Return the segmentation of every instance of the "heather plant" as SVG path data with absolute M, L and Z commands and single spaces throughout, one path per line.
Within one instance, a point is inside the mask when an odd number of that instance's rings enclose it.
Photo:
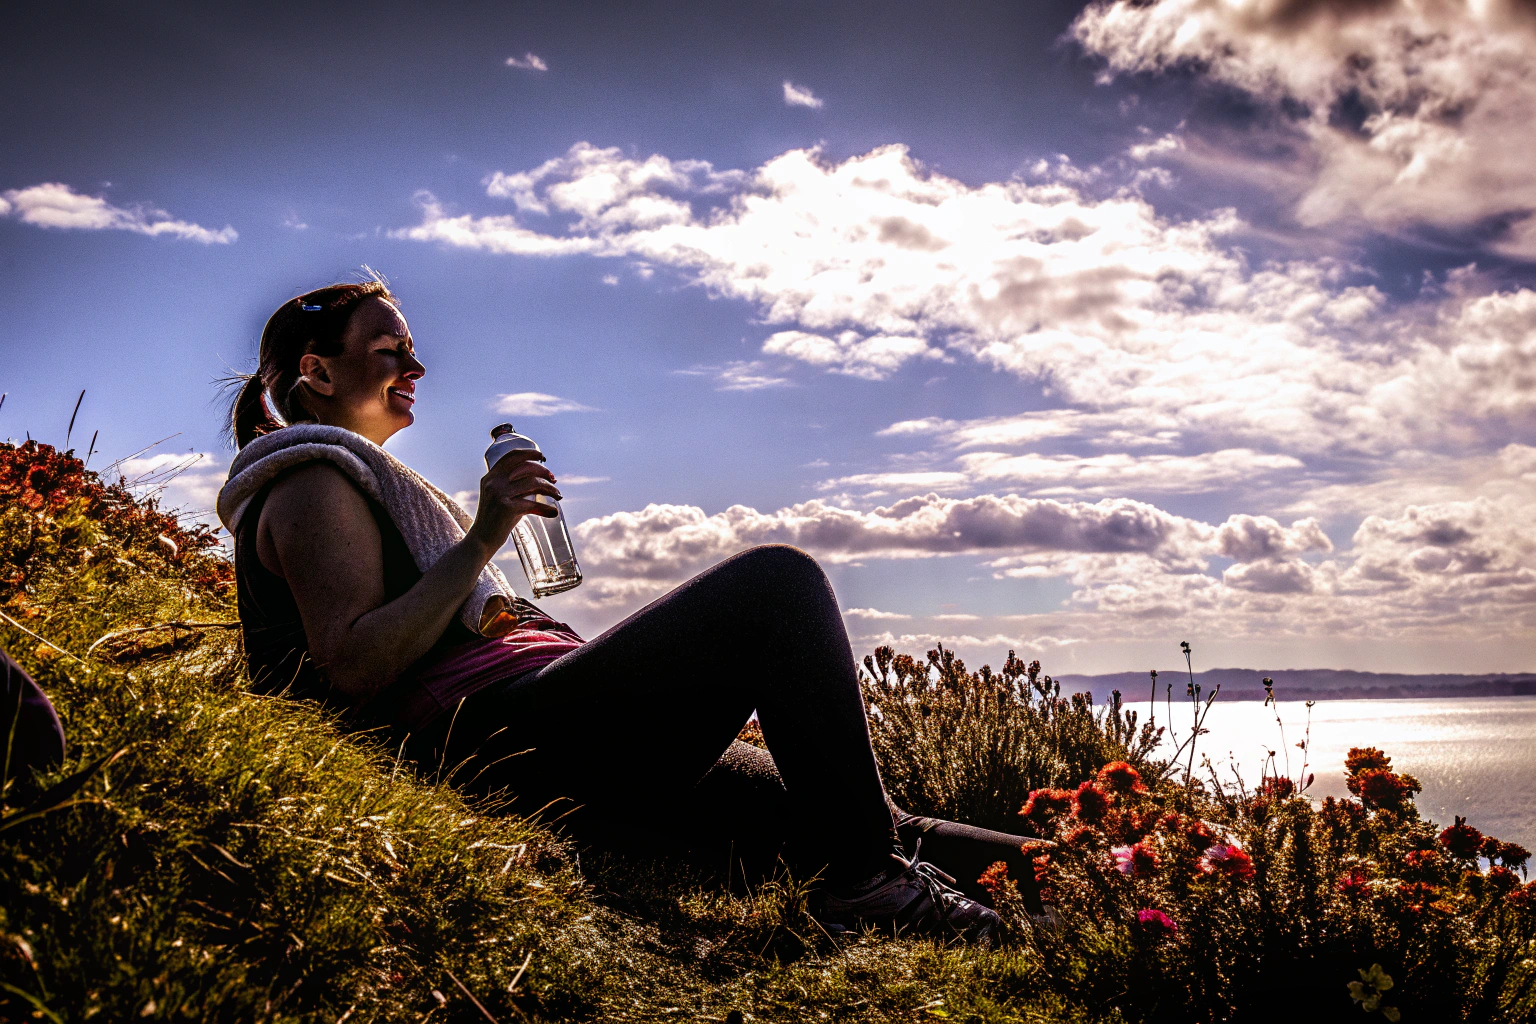
M 1033 790 L 1077 786 L 1111 761 L 1125 761 L 1144 772 L 1160 774 L 1165 766 L 1149 759 L 1162 733 L 1150 722 L 1138 725 L 1136 712 L 1124 710 L 1117 690 L 1107 706 L 1095 709 L 1090 693 L 1062 696 L 1060 684 L 1042 673 L 1038 660 L 1027 665 L 1010 650 L 1000 673 L 985 665 L 975 673 L 942 644 L 921 662 L 884 645 L 865 658 L 861 677 L 870 714 L 871 737 L 888 790 L 898 805 L 918 813 L 954 819 L 1006 831 L 1021 827 L 1017 813 Z

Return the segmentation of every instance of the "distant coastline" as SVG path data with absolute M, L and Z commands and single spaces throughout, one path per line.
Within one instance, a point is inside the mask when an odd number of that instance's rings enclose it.
M 1275 696 L 1283 701 L 1314 700 L 1445 698 L 1536 695 L 1536 673 L 1432 674 L 1382 673 L 1333 669 L 1273 670 L 1218 668 L 1193 674 L 1204 695 L 1220 684 L 1223 700 L 1264 700 L 1266 695 L 1261 680 L 1267 676 L 1275 681 Z M 1095 675 L 1074 674 L 1057 676 L 1064 690 L 1091 692 L 1097 702 L 1105 702 L 1112 690 L 1119 690 L 1125 701 L 1145 700 L 1149 693 L 1149 673 L 1132 671 Z M 1157 699 L 1164 700 L 1168 683 L 1172 683 L 1174 700 L 1186 699 L 1187 675 L 1181 668 L 1159 670 Z

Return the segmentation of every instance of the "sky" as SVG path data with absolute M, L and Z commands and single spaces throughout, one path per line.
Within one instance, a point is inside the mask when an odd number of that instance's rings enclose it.
M 388 447 L 447 491 L 474 495 L 490 426 L 507 419 L 539 442 L 560 479 L 586 582 L 543 604 L 591 636 L 734 550 L 790 542 L 818 556 L 834 583 L 859 655 L 884 642 L 917 654 L 942 641 L 975 665 L 1018 652 L 1057 674 L 1173 666 L 1186 639 L 1201 666 L 1486 672 L 1536 670 L 1536 174 L 1536 5 L 1522 0 L 1163 0 L 1155 3 L 885 3 L 721 3 L 364 5 L 23 4 L 8 20 L 0 103 L 0 436 L 63 445 L 76 396 L 86 391 L 69 444 L 191 517 L 206 516 L 231 461 L 217 379 L 252 368 L 264 319 L 293 294 L 375 268 L 393 284 L 426 367 L 414 424 Z

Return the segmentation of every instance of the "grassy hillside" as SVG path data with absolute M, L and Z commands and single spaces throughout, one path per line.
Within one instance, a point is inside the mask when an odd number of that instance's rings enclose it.
M 1526 851 L 1419 820 L 1411 782 L 1377 752 L 1361 751 L 1351 769 L 1361 799 L 1315 806 L 1278 778 L 1253 795 L 1201 782 L 1198 760 L 1148 761 L 1156 727 L 1074 696 L 1010 655 L 1001 672 L 972 672 L 943 650 L 920 662 L 882 648 L 866 661 L 873 736 L 893 794 L 912 809 L 1051 836 L 1062 845 L 1035 868 L 1055 903 L 1051 920 L 1030 920 L 1004 871 L 986 878 L 1010 924 L 1006 944 L 991 952 L 871 935 L 836 945 L 806 915 L 804 885 L 790 877 L 735 893 L 685 867 L 572 846 L 508 807 L 469 803 L 433 772 L 419 773 L 370 735 L 350 735 L 319 707 L 247 694 L 243 686 L 229 570 L 210 538 L 89 474 L 71 456 L 34 443 L 0 450 L 0 641 L 55 699 L 72 744 L 67 764 L 45 775 L 7 778 L 0 799 L 0 1019 L 229 1021 L 612 1020 L 1120 1021 L 1249 1019 L 1282 992 L 1319 1015 L 1378 1013 L 1395 1020 L 1529 1020 L 1536 981 L 1536 889 L 1520 880 Z

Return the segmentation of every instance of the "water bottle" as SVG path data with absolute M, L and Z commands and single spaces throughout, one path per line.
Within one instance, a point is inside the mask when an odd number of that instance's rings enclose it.
M 556 507 L 557 513 L 553 518 L 532 514 L 520 518 L 513 531 L 515 545 L 524 571 L 536 597 L 544 597 L 572 589 L 582 583 L 582 575 L 575 557 L 569 532 L 558 501 L 552 495 L 532 495 L 531 500 Z M 491 468 L 510 451 L 526 449 L 541 450 L 529 437 L 516 433 L 511 423 L 502 423 L 491 429 L 492 442 L 485 454 L 487 466 Z

